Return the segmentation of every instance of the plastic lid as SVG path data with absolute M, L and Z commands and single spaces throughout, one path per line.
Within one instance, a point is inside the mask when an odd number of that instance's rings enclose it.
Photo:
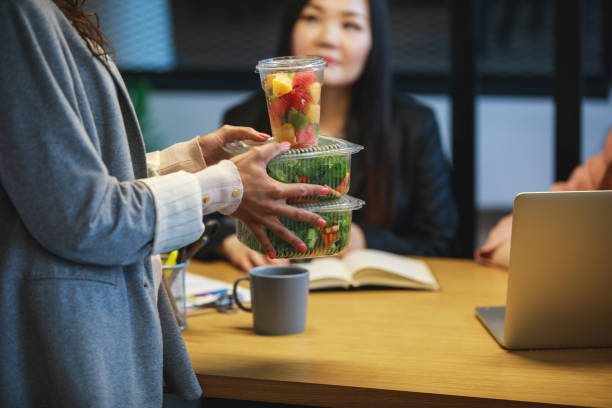
M 311 71 L 323 69 L 328 65 L 322 57 L 314 55 L 300 55 L 298 56 L 287 56 L 270 58 L 258 61 L 258 63 L 255 68 L 255 72 L 259 73 L 262 72 L 268 73 L 268 72 L 291 71 L 293 72 L 298 71 Z
M 317 145 L 306 148 L 290 149 L 270 161 L 288 160 L 292 160 L 300 158 L 309 158 L 313 157 L 356 153 L 364 148 L 363 146 L 341 139 L 320 135 L 317 141 Z M 258 146 L 267 143 L 274 142 L 273 137 L 265 142 L 256 142 L 248 140 L 228 143 L 222 148 L 227 152 L 233 155 L 237 155 L 245 152 L 254 146 Z
M 297 207 L 302 208 L 310 212 L 323 213 L 329 212 L 350 211 L 359 209 L 365 205 L 365 201 L 348 195 L 344 195 L 336 199 L 327 201 L 323 201 L 312 203 L 291 204 Z

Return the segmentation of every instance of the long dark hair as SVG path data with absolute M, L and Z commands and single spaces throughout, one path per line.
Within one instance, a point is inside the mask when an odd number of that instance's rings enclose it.
M 113 53 L 113 48 L 109 41 L 105 38 L 100 29 L 99 19 L 96 13 L 92 12 L 87 12 L 84 8 L 84 4 L 87 0 L 53 0 L 56 5 L 70 22 L 84 40 L 92 55 L 105 58 Z
M 353 86 L 351 106 L 347 124 L 351 121 L 357 121 L 355 141 L 364 144 L 366 172 L 365 198 L 367 203 L 363 210 L 363 218 L 367 223 L 384 227 L 390 227 L 395 216 L 395 191 L 397 178 L 401 175 L 397 173 L 399 159 L 398 144 L 391 131 L 391 114 L 392 104 L 391 83 L 392 79 L 391 68 L 390 34 L 388 29 L 389 19 L 388 7 L 385 0 L 368 0 L 370 8 L 370 22 L 372 37 L 372 47 L 362 75 Z M 278 55 L 290 55 L 293 29 L 304 7 L 308 4 L 309 0 L 289 0 L 281 28 Z

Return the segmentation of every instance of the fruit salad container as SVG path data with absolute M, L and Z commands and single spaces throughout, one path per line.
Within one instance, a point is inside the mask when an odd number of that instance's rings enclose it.
M 266 229 L 266 233 L 275 249 L 275 258 L 297 258 L 330 256 L 338 253 L 347 247 L 349 242 L 352 217 L 352 212 L 362 207 L 366 202 L 347 195 L 334 200 L 323 202 L 304 204 L 298 204 L 297 206 L 317 214 L 326 221 L 326 225 L 321 227 L 279 216 L 281 223 L 298 236 L 306 245 L 307 251 L 303 253 L 293 247 Z M 237 221 L 237 235 L 239 240 L 252 249 L 265 254 L 264 250 L 251 232 L 241 221 Z
M 255 69 L 260 75 L 261 83 L 265 93 L 272 133 L 273 137 L 279 142 L 286 141 L 290 142 L 292 148 L 302 148 L 316 145 L 319 134 L 321 89 L 323 84 L 323 72 L 327 64 L 322 57 L 305 55 L 306 56 L 294 56 L 270 58 L 259 61 Z
M 363 146 L 346 141 L 342 139 L 320 136 L 316 146 L 306 148 L 290 149 L 284 153 L 274 158 L 268 163 L 267 172 L 269 176 L 281 182 L 288 183 L 305 183 L 322 185 L 330 189 L 330 194 L 323 196 L 308 196 L 288 201 L 294 203 L 302 203 L 324 201 L 341 197 L 349 191 L 350 183 L 350 175 L 351 155 L 363 149 Z M 252 147 L 255 143 L 247 141 L 241 141 L 228 144 L 224 146 L 225 150 L 234 155 L 242 153 Z

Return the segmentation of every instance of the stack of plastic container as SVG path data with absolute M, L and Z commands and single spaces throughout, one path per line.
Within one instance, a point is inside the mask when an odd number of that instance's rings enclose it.
M 260 74 L 267 101 L 272 133 L 276 141 L 289 141 L 293 148 L 269 161 L 267 169 L 269 176 L 283 183 L 306 183 L 323 185 L 330 189 L 330 194 L 323 196 L 308 196 L 294 200 L 290 204 L 318 214 L 326 221 L 325 227 L 317 227 L 307 223 L 279 217 L 280 222 L 296 234 L 307 245 L 307 251 L 303 254 L 268 230 L 267 235 L 275 249 L 277 258 L 292 258 L 326 256 L 341 252 L 349 243 L 352 213 L 364 205 L 363 201 L 347 195 L 350 185 L 350 173 L 351 155 L 361 150 L 362 146 L 341 139 L 319 136 L 320 96 L 325 60 L 316 56 L 274 58 L 260 61 L 256 69 Z M 237 221 L 237 238 L 252 249 L 265 253 L 253 234 L 242 222 Z M 226 146 L 226 150 L 234 155 L 242 153 L 253 145 L 239 141 Z

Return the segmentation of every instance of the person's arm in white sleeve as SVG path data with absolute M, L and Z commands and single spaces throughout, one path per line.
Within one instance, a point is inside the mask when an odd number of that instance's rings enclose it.
M 242 198 L 243 186 L 236 166 L 230 161 L 224 160 L 213 166 L 207 167 L 199 141 L 201 138 L 197 137 L 188 141 L 175 144 L 164 150 L 147 153 L 147 163 L 148 173 L 150 177 L 169 174 L 182 170 L 194 174 L 200 186 L 203 214 L 208 214 L 218 211 L 224 214 L 231 214 L 239 207 Z

